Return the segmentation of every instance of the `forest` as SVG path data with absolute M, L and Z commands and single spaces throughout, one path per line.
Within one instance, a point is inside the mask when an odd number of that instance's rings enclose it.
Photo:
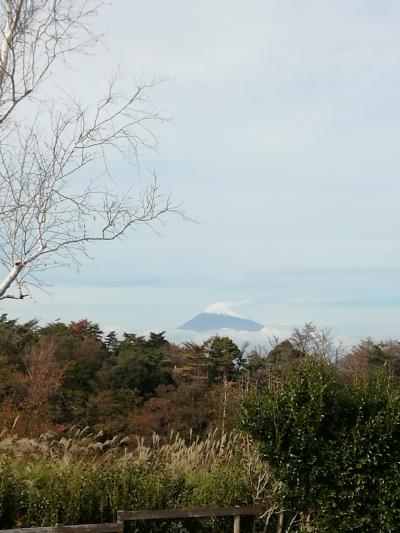
M 134 333 L 103 333 L 100 326 L 85 319 L 68 323 L 56 322 L 41 326 L 35 321 L 21 323 L 4 315 L 0 318 L 0 407 L 2 426 L 0 441 L 0 526 L 7 527 L 114 521 L 117 509 L 156 509 L 202 505 L 232 505 L 259 504 L 266 510 L 259 531 L 333 531 L 340 523 L 341 531 L 398 531 L 400 441 L 400 341 L 392 340 L 376 342 L 368 337 L 347 350 L 335 344 L 328 330 L 320 330 L 310 322 L 294 330 L 288 340 L 270 339 L 271 348 L 239 346 L 226 336 L 212 336 L 201 344 L 188 342 L 178 346 L 167 341 L 164 332 L 141 336 Z M 228 520 L 219 519 L 212 523 L 149 524 L 147 531 L 229 531 Z

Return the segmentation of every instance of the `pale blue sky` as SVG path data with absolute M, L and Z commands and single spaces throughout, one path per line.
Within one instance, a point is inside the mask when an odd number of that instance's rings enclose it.
M 175 119 L 159 128 L 160 154 L 143 154 L 141 180 L 145 181 L 147 169 L 156 170 L 165 189 L 185 203 L 185 211 L 203 224 L 184 223 L 178 218 L 168 219 L 162 240 L 146 229 L 129 234 L 124 242 L 101 245 L 91 251 L 95 261 L 85 261 L 79 274 L 65 270 L 51 273 L 53 297 L 38 293 L 36 302 L 3 302 L 2 309 L 14 317 L 69 320 L 84 317 L 100 322 L 103 327 L 124 330 L 173 329 L 214 301 L 247 301 L 240 313 L 272 327 L 285 330 L 311 320 L 322 326 L 331 326 L 335 334 L 354 339 L 361 336 L 394 337 L 399 336 L 400 300 L 399 274 L 400 260 L 399 226 L 400 170 L 400 5 L 397 1 L 339 0 L 289 1 L 285 0 L 155 1 L 114 0 L 113 7 L 106 7 L 97 22 L 104 31 L 107 47 L 92 57 L 80 58 L 73 75 L 57 80 L 64 84 L 67 80 L 89 102 L 101 84 L 101 77 L 119 64 L 123 73 L 148 78 L 158 75 L 172 78 L 154 90 L 153 103 Z M 115 162 L 119 177 L 126 181 L 126 167 Z

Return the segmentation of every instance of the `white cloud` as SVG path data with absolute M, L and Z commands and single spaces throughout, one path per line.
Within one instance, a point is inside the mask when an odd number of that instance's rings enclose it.
M 232 307 L 232 303 L 220 301 L 221 302 L 216 302 L 208 305 L 205 309 L 205 312 L 211 314 L 225 315 L 238 317 L 242 317 L 234 311 L 233 311 Z
M 234 341 L 237 345 L 241 346 L 247 343 L 252 347 L 263 346 L 270 346 L 269 339 L 273 337 L 277 337 L 282 340 L 288 337 L 289 332 L 282 329 L 265 327 L 261 330 L 256 332 L 244 331 L 238 331 L 226 328 L 224 329 L 206 332 L 199 332 L 179 330 L 171 330 L 167 332 L 166 336 L 169 341 L 177 344 L 181 344 L 187 341 L 195 342 L 200 344 L 211 337 L 215 335 L 228 337 Z
M 252 303 L 252 301 L 248 299 L 244 300 L 238 301 L 237 302 L 221 301 L 215 302 L 210 304 L 206 306 L 205 311 L 207 313 L 215 314 L 232 316 L 240 318 L 244 318 L 243 315 L 238 314 L 234 309 L 238 307 L 241 307 Z

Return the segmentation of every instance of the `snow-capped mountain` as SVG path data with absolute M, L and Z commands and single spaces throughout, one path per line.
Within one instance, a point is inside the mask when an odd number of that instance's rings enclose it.
M 265 327 L 261 324 L 252 320 L 242 317 L 230 309 L 228 305 L 223 302 L 218 302 L 208 306 L 205 311 L 199 314 L 179 327 L 180 330 L 188 330 L 198 332 L 217 331 L 215 330 L 227 329 L 239 331 L 259 331 Z

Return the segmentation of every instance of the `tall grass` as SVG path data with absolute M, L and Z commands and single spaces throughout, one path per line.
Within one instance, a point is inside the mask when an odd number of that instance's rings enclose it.
M 154 435 L 152 443 L 146 444 L 140 437 L 133 443 L 119 437 L 103 442 L 102 435 L 89 434 L 85 431 L 74 430 L 66 437 L 56 438 L 46 434 L 37 439 L 21 439 L 7 433 L 0 434 L 0 528 L 104 522 L 116 521 L 116 510 L 155 509 L 207 505 L 239 505 L 257 503 L 269 508 L 274 504 L 275 485 L 267 465 L 260 460 L 257 447 L 249 438 L 239 433 L 221 434 L 216 431 L 203 440 L 197 439 L 186 441 L 176 434 L 171 434 L 167 440 Z

